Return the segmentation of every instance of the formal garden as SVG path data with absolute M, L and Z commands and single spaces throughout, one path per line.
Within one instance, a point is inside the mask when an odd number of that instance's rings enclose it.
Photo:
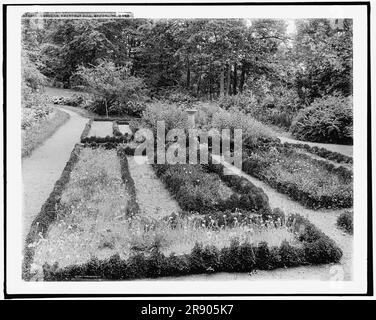
M 241 273 L 249 273 L 249 278 L 257 271 L 309 270 L 314 267 L 340 265 L 345 271 L 345 280 L 351 280 L 353 226 L 352 89 L 352 26 L 350 20 L 344 20 L 340 29 L 328 19 L 294 20 L 294 32 L 288 32 L 288 22 L 280 20 L 239 20 L 235 19 L 163 20 L 130 19 L 120 20 L 46 20 L 43 26 L 23 25 L 22 148 L 23 165 L 33 168 L 33 152 L 47 141 L 52 144 L 56 135 L 79 116 L 78 135 L 73 138 L 69 130 L 65 133 L 70 153 L 56 171 L 56 181 L 45 189 L 48 194 L 35 212 L 27 212 L 32 218 L 26 229 L 23 257 L 23 279 L 32 281 L 121 280 Z M 184 153 L 184 163 L 157 162 L 157 150 L 166 150 L 183 142 L 169 133 L 174 129 L 181 129 L 184 147 L 190 147 L 189 132 L 193 128 L 204 135 L 212 130 L 230 129 L 229 143 L 231 156 L 236 154 L 234 130 L 241 129 L 241 170 L 222 158 L 225 142 L 223 137 L 217 137 L 221 147 L 216 149 L 213 137 L 207 140 L 198 137 L 195 153 Z M 137 151 L 151 135 L 153 155 Z M 164 125 L 162 148 L 158 145 L 161 121 Z M 192 157 L 201 159 L 206 148 L 208 161 L 195 163 Z M 35 184 L 44 183 L 35 177 Z

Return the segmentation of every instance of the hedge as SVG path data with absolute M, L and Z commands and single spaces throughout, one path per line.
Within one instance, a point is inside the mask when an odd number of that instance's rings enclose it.
M 25 244 L 23 265 L 22 268 L 23 280 L 29 280 L 30 276 L 30 267 L 34 257 L 34 249 L 32 244 L 36 242 L 41 236 L 45 236 L 48 230 L 49 225 L 56 219 L 57 211 L 61 199 L 62 193 L 70 179 L 70 175 L 79 158 L 79 156 L 82 146 L 78 144 L 76 144 L 64 169 L 60 177 L 56 182 L 53 189 L 45 203 L 43 205 L 39 213 L 33 221 L 31 225 L 30 230 L 26 238 Z
M 117 153 L 120 160 L 121 172 L 121 174 L 122 180 L 127 189 L 127 191 L 130 197 L 130 201 L 128 201 L 127 212 L 129 216 L 133 216 L 138 214 L 140 209 L 139 208 L 139 203 L 138 205 L 136 190 L 134 181 L 129 170 L 128 160 L 127 157 L 129 150 L 130 149 L 124 148 L 120 148 Z
M 241 244 L 237 239 L 232 240 L 230 246 L 219 249 L 214 246 L 204 246 L 197 242 L 189 254 L 179 255 L 171 254 L 167 256 L 156 249 L 149 254 L 141 253 L 136 253 L 127 259 L 121 259 L 118 254 L 104 260 L 93 258 L 86 263 L 79 265 L 74 265 L 63 268 L 59 268 L 58 264 L 52 265 L 44 264 L 43 269 L 45 281 L 65 281 L 90 279 L 119 280 L 176 276 L 221 272 L 250 272 L 254 270 L 270 270 L 278 268 L 329 263 L 338 263 L 342 256 L 342 252 L 332 240 L 324 234 L 305 218 L 297 214 L 292 214 L 288 219 L 286 223 L 297 236 L 301 242 L 301 246 L 292 246 L 285 240 L 279 247 L 275 246 L 269 247 L 266 242 L 261 242 L 257 245 L 245 242 Z
M 139 118 L 133 118 L 115 117 L 94 117 L 93 120 L 96 121 L 111 121 L 111 122 L 115 121 L 122 124 L 127 124 L 131 121 L 135 119 L 141 119 Z
M 90 131 L 93 120 L 92 117 L 86 124 L 80 138 L 81 143 L 82 142 L 84 142 L 88 135 Z
M 337 219 L 337 223 L 336 223 L 339 228 L 350 234 L 354 233 L 353 232 L 353 212 L 351 211 L 346 211 L 342 213 L 341 213 Z

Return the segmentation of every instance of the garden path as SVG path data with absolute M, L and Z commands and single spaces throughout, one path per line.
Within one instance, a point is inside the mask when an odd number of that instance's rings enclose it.
M 320 143 L 303 141 L 297 140 L 287 137 L 282 136 L 278 136 L 278 137 L 281 141 L 281 143 L 285 143 L 286 142 L 296 144 L 306 144 L 312 147 L 316 146 L 317 147 L 326 149 L 333 152 L 337 152 L 347 156 L 352 157 L 353 155 L 353 146 L 351 145 L 330 144 L 324 143 Z
M 39 212 L 43 204 L 53 189 L 55 183 L 59 178 L 74 146 L 79 140 L 87 119 L 82 117 L 76 113 L 65 109 L 64 111 L 70 115 L 70 119 L 62 126 L 48 139 L 40 146 L 28 157 L 22 160 L 23 197 L 23 238 L 24 240 L 32 222 L 35 217 Z
M 129 170 L 135 183 L 137 198 L 142 216 L 146 216 L 150 218 L 160 219 L 173 213 L 178 214 L 181 210 L 176 200 L 172 198 L 160 179 L 156 175 L 150 164 L 146 163 L 148 157 L 140 156 L 133 157 L 128 157 Z

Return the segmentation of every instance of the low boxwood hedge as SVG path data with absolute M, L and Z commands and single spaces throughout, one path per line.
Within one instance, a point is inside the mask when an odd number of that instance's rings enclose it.
M 86 124 L 80 138 L 81 143 L 82 142 L 84 142 L 88 135 L 90 131 L 93 120 L 92 117 Z
M 353 232 L 353 212 L 351 211 L 346 211 L 342 213 L 341 213 L 338 218 L 337 221 L 337 226 L 341 229 L 350 234 L 354 233 Z
M 25 241 L 24 256 L 22 268 L 22 275 L 24 280 L 28 280 L 30 277 L 30 267 L 34 257 L 34 249 L 33 245 L 40 237 L 46 235 L 49 225 L 56 219 L 57 209 L 60 203 L 62 193 L 70 178 L 70 175 L 75 165 L 79 159 L 79 154 L 82 149 L 82 145 L 76 144 L 71 153 L 69 160 L 68 160 L 60 177 L 56 182 L 53 189 L 45 203 L 43 205 L 39 213 L 32 222 L 30 229 Z
M 301 246 L 293 246 L 285 241 L 278 247 L 274 246 L 270 247 L 266 242 L 262 242 L 257 245 L 246 242 L 241 243 L 236 239 L 232 240 L 230 246 L 219 249 L 213 245 L 205 246 L 197 242 L 189 254 L 179 255 L 171 254 L 167 256 L 156 249 L 150 253 L 136 253 L 127 259 L 121 259 L 118 254 L 104 260 L 93 258 L 83 265 L 74 265 L 63 268 L 59 268 L 58 264 L 51 265 L 45 264 L 43 268 L 45 281 L 65 281 L 91 279 L 116 280 L 178 276 L 219 272 L 250 272 L 256 270 L 269 270 L 286 267 L 295 267 L 305 265 L 313 265 L 339 262 L 342 256 L 342 252 L 332 240 L 324 234 L 305 218 L 297 214 L 289 216 L 286 223 L 296 235 L 301 242 Z
M 87 137 L 81 140 L 82 143 L 95 143 L 99 144 L 106 143 L 126 143 L 131 141 L 131 136 L 126 133 L 125 135 L 115 137 L 115 136 L 109 137 L 111 136 L 101 137 L 94 137 L 96 136 Z
M 129 155 L 129 149 L 125 148 L 119 148 L 117 153 L 120 160 L 121 172 L 121 174 L 122 180 L 126 187 L 128 194 L 130 197 L 130 201 L 128 201 L 127 208 L 127 213 L 129 216 L 133 216 L 138 214 L 139 212 L 139 203 L 138 205 L 136 190 L 134 181 L 130 173 L 129 168 L 127 156 Z

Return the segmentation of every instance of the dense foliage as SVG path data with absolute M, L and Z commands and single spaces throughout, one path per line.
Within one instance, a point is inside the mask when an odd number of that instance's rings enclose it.
M 348 105 L 339 101 L 330 101 L 332 96 L 348 97 L 352 95 L 352 21 L 348 19 L 301 19 L 292 21 L 265 19 L 185 19 L 152 20 L 148 19 L 64 20 L 45 19 L 42 24 L 33 24 L 25 19 L 23 23 L 23 45 L 34 65 L 24 70 L 28 87 L 35 88 L 44 81 L 54 85 L 89 91 L 93 97 L 86 107 L 101 115 L 126 115 L 140 116 L 145 108 L 145 102 L 157 99 L 180 107 L 191 107 L 199 99 L 217 100 L 222 109 L 231 110 L 237 109 L 262 122 L 289 129 L 293 121 L 293 132 L 299 139 L 326 142 L 351 143 L 352 118 L 350 98 Z M 324 127 L 313 130 L 317 123 L 315 119 L 303 120 L 311 111 L 327 116 L 318 105 L 330 113 L 343 113 L 345 125 L 336 123 L 342 119 L 328 117 Z M 333 103 L 338 104 L 335 110 L 327 105 Z
M 351 211 L 345 211 L 338 216 L 337 222 L 337 226 L 342 229 L 346 232 L 352 234 L 354 226 L 353 225 L 353 212 Z
M 352 144 L 353 140 L 353 122 L 352 99 L 338 96 L 326 96 L 328 97 L 316 99 L 308 108 L 301 110 L 295 119 L 291 127 L 291 131 L 295 137 L 301 140 L 320 142 L 347 144 Z

